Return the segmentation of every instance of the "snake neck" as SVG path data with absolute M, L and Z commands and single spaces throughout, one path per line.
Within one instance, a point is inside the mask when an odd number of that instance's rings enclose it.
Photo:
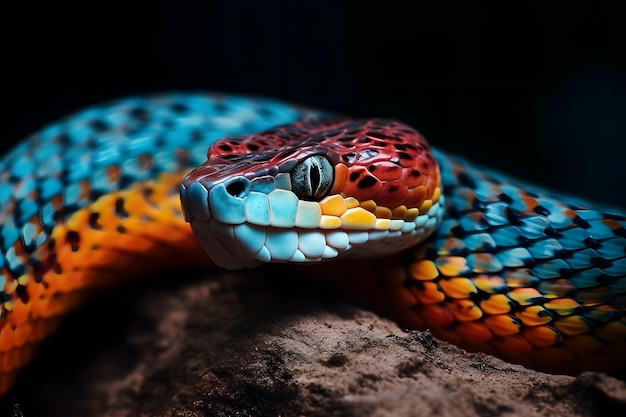
M 179 267 L 195 268 L 212 265 L 182 218 L 177 186 L 181 178 L 177 175 L 163 175 L 156 181 L 148 182 L 102 196 L 91 205 L 75 212 L 64 222 L 57 224 L 45 243 L 29 256 L 40 261 L 31 263 L 19 278 L 6 282 L 0 322 L 0 392 L 5 391 L 18 371 L 30 358 L 39 342 L 55 331 L 63 316 L 82 305 L 97 290 L 118 285 L 135 277 L 156 274 L 164 270 Z

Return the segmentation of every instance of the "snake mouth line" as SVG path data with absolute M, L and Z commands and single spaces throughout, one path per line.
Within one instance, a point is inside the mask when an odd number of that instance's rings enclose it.
M 363 256 L 376 257 L 403 250 L 414 245 L 427 238 L 442 220 L 444 202 L 443 198 L 427 212 L 412 221 L 386 222 L 387 228 L 359 230 L 292 227 L 287 228 L 274 226 L 258 225 L 245 222 L 237 224 L 229 224 L 212 217 L 207 209 L 208 217 L 200 219 L 191 215 L 186 218 L 208 255 L 218 265 L 228 269 L 253 268 L 263 263 L 274 262 L 310 263 L 321 262 L 346 256 Z

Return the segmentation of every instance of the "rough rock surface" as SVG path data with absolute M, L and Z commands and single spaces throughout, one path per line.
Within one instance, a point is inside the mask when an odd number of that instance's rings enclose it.
M 291 277 L 260 278 L 252 275 L 228 273 L 188 280 L 184 271 L 163 280 L 144 281 L 94 300 L 86 309 L 68 319 L 57 336 L 45 344 L 32 367 L 21 377 L 16 391 L 5 399 L 0 415 L 19 416 L 108 416 L 112 417 L 143 416 L 461 416 L 626 416 L 626 382 L 603 374 L 588 373 L 575 377 L 543 374 L 481 354 L 469 353 L 434 338 L 427 332 L 403 332 L 394 323 L 360 307 L 332 288 Z

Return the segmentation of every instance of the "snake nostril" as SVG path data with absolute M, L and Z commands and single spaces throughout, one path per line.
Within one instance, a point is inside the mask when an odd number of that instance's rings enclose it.
M 241 198 L 245 197 L 248 193 L 249 189 L 249 182 L 245 179 L 235 179 L 226 185 L 226 190 L 231 196 Z

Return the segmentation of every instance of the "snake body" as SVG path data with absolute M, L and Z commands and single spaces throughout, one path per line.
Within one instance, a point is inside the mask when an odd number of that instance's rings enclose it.
M 234 270 L 270 262 L 285 263 L 308 275 L 321 275 L 364 297 L 373 306 L 411 329 L 429 329 L 438 337 L 472 351 L 483 351 L 536 369 L 574 374 L 585 370 L 626 371 L 626 219 L 623 214 L 596 208 L 578 199 L 560 197 L 432 148 L 416 130 L 392 119 L 350 120 L 268 98 L 196 93 L 180 93 L 128 98 L 86 109 L 37 132 L 7 153 L 0 163 L 0 396 L 9 390 L 19 370 L 28 363 L 40 342 L 54 331 L 62 317 L 85 302 L 96 291 L 163 268 L 220 266 Z

